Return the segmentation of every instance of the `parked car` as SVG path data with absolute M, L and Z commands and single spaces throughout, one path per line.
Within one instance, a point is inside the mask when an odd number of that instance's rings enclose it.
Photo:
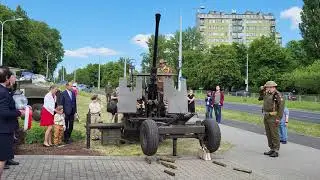
M 244 90 L 240 90 L 238 91 L 229 93 L 233 96 L 243 96 L 247 97 L 250 96 L 250 92 Z
M 284 92 L 282 93 L 286 100 L 292 101 L 296 101 L 297 99 L 297 97 L 291 92 Z

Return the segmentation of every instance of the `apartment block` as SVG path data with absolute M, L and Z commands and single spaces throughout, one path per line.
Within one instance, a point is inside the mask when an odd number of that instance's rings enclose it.
M 262 36 L 269 36 L 274 37 L 279 44 L 282 44 L 282 38 L 280 34 L 276 30 L 276 20 L 272 13 L 264 14 L 260 12 L 256 13 L 247 10 L 244 14 L 238 14 L 234 12 L 228 14 L 228 13 L 213 11 L 208 12 L 210 13 L 196 13 L 196 25 L 199 30 L 204 37 L 206 42 L 210 45 L 231 44 L 234 42 L 243 43 L 249 45 L 253 40 Z

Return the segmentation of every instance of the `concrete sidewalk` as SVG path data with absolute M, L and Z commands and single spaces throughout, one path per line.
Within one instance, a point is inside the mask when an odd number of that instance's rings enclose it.
M 238 163 L 260 174 L 262 174 L 271 179 L 291 179 L 289 180 L 298 179 L 319 179 L 320 173 L 320 150 L 292 143 L 281 145 L 280 150 L 280 156 L 277 158 L 273 158 L 263 155 L 263 152 L 269 150 L 267 143 L 267 139 L 265 135 L 258 134 L 251 132 L 227 126 L 223 125 L 220 125 L 222 136 L 222 140 L 227 141 L 235 145 L 234 147 L 224 155 L 224 159 Z

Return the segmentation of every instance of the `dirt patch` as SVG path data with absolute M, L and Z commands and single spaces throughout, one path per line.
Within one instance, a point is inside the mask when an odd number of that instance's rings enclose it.
M 41 144 L 22 144 L 17 147 L 15 154 L 18 155 L 64 155 L 91 156 L 102 156 L 103 154 L 99 152 L 94 150 L 86 149 L 85 144 L 84 142 L 73 142 L 73 143 L 65 145 L 58 147 L 45 147 Z

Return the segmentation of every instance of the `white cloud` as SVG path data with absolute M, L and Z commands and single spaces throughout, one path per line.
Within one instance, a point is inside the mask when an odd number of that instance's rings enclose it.
M 142 47 L 143 48 L 147 49 L 148 47 L 147 43 L 149 38 L 151 37 L 151 34 L 138 34 L 134 36 L 131 40 L 133 43 L 138 45 Z M 165 34 L 165 38 L 168 40 L 173 37 L 174 37 L 174 34 Z
M 88 46 L 86 47 L 85 47 L 73 50 L 65 50 L 65 56 L 74 57 L 78 57 L 83 58 L 87 57 L 91 55 L 108 56 L 116 55 L 119 53 L 116 51 L 108 48 L 102 47 L 98 48 L 95 48 Z
M 291 29 L 297 29 L 299 25 L 300 22 L 301 24 L 301 14 L 300 14 L 302 10 L 302 9 L 296 6 L 295 6 L 293 7 L 292 7 L 281 12 L 280 17 L 283 19 L 289 19 L 291 22 Z
M 174 37 L 174 34 L 166 34 L 165 36 L 167 40 L 168 40 Z
M 133 42 L 133 43 L 138 45 L 144 48 L 148 48 L 147 42 L 148 40 L 151 36 L 151 34 L 139 34 L 135 36 L 130 40 Z

